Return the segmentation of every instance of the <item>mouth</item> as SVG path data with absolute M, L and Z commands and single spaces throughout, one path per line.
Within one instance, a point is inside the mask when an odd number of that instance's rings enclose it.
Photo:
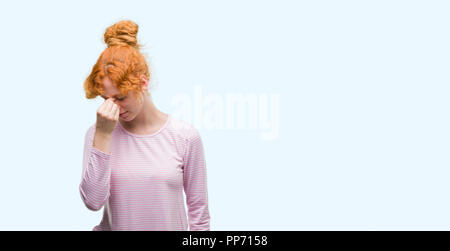
M 122 113 L 118 116 L 122 117 L 128 112 L 123 112 L 125 113 Z

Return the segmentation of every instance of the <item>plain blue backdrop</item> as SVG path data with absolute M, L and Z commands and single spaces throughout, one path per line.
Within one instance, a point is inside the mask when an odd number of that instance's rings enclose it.
M 78 189 L 81 179 L 82 157 L 85 131 L 95 122 L 97 110 L 103 99 L 86 100 L 82 83 L 106 45 L 102 41 L 103 33 L 108 26 L 122 19 L 130 19 L 139 25 L 138 38 L 148 56 L 152 74 L 151 91 L 156 107 L 167 113 L 178 112 L 173 100 L 182 95 L 193 102 L 199 101 L 195 94 L 196 87 L 207 97 L 224 101 L 228 93 L 262 96 L 278 95 L 279 101 L 272 114 L 279 124 L 277 136 L 269 140 L 261 140 L 263 124 L 259 121 L 256 128 L 200 128 L 206 155 L 211 230 L 450 230 L 449 176 L 450 126 L 449 112 L 450 50 L 450 3 L 446 1 L 141 1 L 1 1 L 0 8 L 1 37 L 0 42 L 1 121 L 0 230 L 90 230 L 101 221 L 102 211 L 92 212 L 83 205 Z M 259 113 L 271 110 L 258 106 Z

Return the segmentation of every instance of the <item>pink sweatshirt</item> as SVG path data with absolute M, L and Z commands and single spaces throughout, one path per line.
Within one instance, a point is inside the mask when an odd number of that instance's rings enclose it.
M 83 201 L 87 208 L 94 211 L 98 211 L 104 206 L 103 217 L 100 224 L 94 227 L 93 231 L 110 230 L 121 230 L 186 231 L 189 224 L 189 230 L 193 231 L 210 230 L 210 218 L 208 206 L 207 177 L 202 141 L 198 131 L 191 125 L 169 114 L 168 120 L 160 130 L 152 134 L 140 135 L 129 132 L 118 122 L 112 134 L 111 145 L 111 153 L 107 154 L 93 147 L 93 141 L 95 130 L 95 123 L 87 131 L 85 137 L 82 177 L 79 189 Z M 183 187 L 185 193 L 189 219 L 187 219 L 183 196 Z

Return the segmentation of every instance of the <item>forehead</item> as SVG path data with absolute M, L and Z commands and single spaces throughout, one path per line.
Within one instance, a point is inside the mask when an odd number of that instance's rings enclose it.
M 121 94 L 119 90 L 113 85 L 109 78 L 106 77 L 103 81 L 103 88 L 104 90 L 102 94 L 100 95 L 103 97 L 114 97 L 121 96 Z

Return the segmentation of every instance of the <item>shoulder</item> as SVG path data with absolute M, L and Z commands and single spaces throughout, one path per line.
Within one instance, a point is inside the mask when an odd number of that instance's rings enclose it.
M 199 131 L 190 123 L 183 120 L 179 118 L 172 116 L 171 117 L 170 125 L 173 132 L 180 138 L 187 142 L 194 140 L 198 140 L 200 137 Z
M 176 141 L 182 142 L 181 146 L 182 152 L 182 158 L 184 163 L 190 159 L 195 158 L 199 158 L 203 153 L 203 143 L 199 131 L 190 123 L 175 117 L 171 117 L 170 125 L 172 130 L 179 140 Z
M 96 124 L 97 123 L 93 123 L 92 125 L 88 127 L 85 133 L 85 138 L 89 138 L 92 139 L 95 132 L 96 126 L 95 128 Z

